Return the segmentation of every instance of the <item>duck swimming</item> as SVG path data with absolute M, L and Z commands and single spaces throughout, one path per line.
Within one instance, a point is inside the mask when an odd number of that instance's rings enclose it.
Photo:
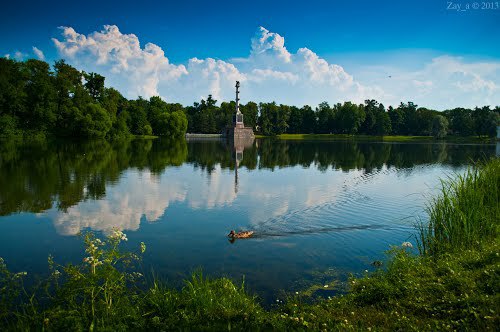
M 232 239 L 236 239 L 247 238 L 251 237 L 254 233 L 254 231 L 245 231 L 237 232 L 237 234 L 234 230 L 230 230 L 232 231 L 227 235 Z

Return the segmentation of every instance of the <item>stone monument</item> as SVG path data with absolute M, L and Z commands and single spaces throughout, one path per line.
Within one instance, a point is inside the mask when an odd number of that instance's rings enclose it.
M 239 92 L 240 82 L 236 80 L 236 105 L 235 114 L 233 117 L 233 125 L 225 128 L 223 132 L 223 136 L 231 139 L 238 140 L 251 140 L 252 142 L 255 137 L 252 128 L 244 126 L 243 115 L 240 111 L 239 106 Z

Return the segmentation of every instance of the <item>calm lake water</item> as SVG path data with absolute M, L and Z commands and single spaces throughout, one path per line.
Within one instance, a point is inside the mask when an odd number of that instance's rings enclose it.
M 114 229 L 124 230 L 129 240 L 124 247 L 137 249 L 141 240 L 148 244 L 143 266 L 146 274 L 151 271 L 174 286 L 182 286 L 182 280 L 199 267 L 209 276 L 228 276 L 237 281 L 244 276 L 247 287 L 268 303 L 287 292 L 306 289 L 314 283 L 331 284 L 332 280 L 341 281 L 335 290 L 341 289 L 349 273 L 358 274 L 371 269 L 371 261 L 384 259 L 384 251 L 405 241 L 414 243 L 414 223 L 426 220 L 425 205 L 439 187 L 439 179 L 465 170 L 471 162 L 497 154 L 495 145 L 467 145 L 439 143 L 310 142 L 264 139 L 235 153 L 232 145 L 220 140 L 191 141 L 135 140 L 127 143 L 111 144 L 106 142 L 17 144 L 13 142 L 0 142 L 0 253 L 12 271 L 27 271 L 31 277 L 47 273 L 47 255 L 52 254 L 58 263 L 81 262 L 83 251 L 79 232 L 89 230 L 106 233 Z M 255 230 L 255 238 L 230 243 L 226 236 L 231 229 Z

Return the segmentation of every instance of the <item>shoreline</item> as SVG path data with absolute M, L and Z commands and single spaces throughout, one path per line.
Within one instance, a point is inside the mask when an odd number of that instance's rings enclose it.
M 381 136 L 369 135 L 331 134 L 281 134 L 274 137 L 281 140 L 320 140 L 327 141 L 329 140 L 333 141 L 338 140 L 366 141 L 389 142 L 442 142 L 465 143 L 477 143 L 492 144 L 496 142 L 496 138 L 484 137 L 475 137 L 477 136 L 467 137 L 449 136 L 442 139 L 437 139 L 432 136 L 414 136 L 392 135 Z M 256 135 L 256 138 L 264 138 L 273 136 Z

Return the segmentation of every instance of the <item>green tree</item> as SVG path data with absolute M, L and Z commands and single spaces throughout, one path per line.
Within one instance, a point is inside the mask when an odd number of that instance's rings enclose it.
M 55 135 L 69 136 L 74 135 L 81 128 L 76 128 L 75 119 L 81 115 L 81 111 L 74 101 L 74 98 L 77 93 L 83 89 L 82 82 L 82 74 L 70 65 L 66 64 L 64 60 L 58 60 L 54 64 L 55 74 L 54 83 L 57 95 L 56 99 L 57 107 L 57 112 L 56 128 Z
M 432 135 L 436 138 L 442 138 L 446 136 L 447 135 L 448 127 L 448 123 L 447 119 L 443 116 L 442 115 L 438 115 L 434 117 L 431 128 Z
M 218 128 L 222 129 L 228 126 L 232 126 L 233 118 L 233 116 L 235 112 L 236 105 L 234 101 L 230 101 L 232 102 L 222 102 L 220 107 L 218 111 L 217 126 Z M 248 125 L 248 121 L 247 117 L 245 113 L 243 113 L 244 115 L 244 119 L 245 125 L 249 126 Z M 240 106 L 240 111 L 244 108 Z
M 302 117 L 302 133 L 306 133 L 307 134 L 316 132 L 317 122 L 316 115 L 313 109 L 308 105 L 304 105 L 301 109 Z
M 481 136 L 490 136 L 492 137 L 496 135 L 496 128 L 499 122 L 499 116 L 498 112 L 492 111 L 488 105 L 483 107 L 476 107 L 472 112 L 472 119 L 474 122 L 474 126 L 475 134 Z
M 121 139 L 126 138 L 130 136 L 130 131 L 128 126 L 127 123 L 130 117 L 129 113 L 126 111 L 122 111 L 117 115 L 115 120 L 113 123 L 109 133 L 108 134 L 109 138 L 114 139 Z
M 4 114 L 12 116 L 17 119 L 21 114 L 25 114 L 26 97 L 25 86 L 27 78 L 24 71 L 20 70 L 22 64 L 14 60 L 4 58 L 0 58 L 0 115 Z
M 290 108 L 290 113 L 289 124 L 288 133 L 301 133 L 302 131 L 303 124 L 302 111 L 298 107 L 292 106 Z
M 187 119 L 185 115 L 182 111 L 176 111 L 171 113 L 171 129 L 172 127 L 170 134 L 171 137 L 180 137 L 184 135 L 185 135 L 187 128 Z
M 168 122 L 167 118 L 170 116 L 167 112 L 167 103 L 158 96 L 154 96 L 149 99 L 146 107 L 147 119 L 151 125 L 152 131 L 155 135 L 164 135 L 165 129 L 165 122 Z
M 280 104 L 275 115 L 276 116 L 275 120 L 274 133 L 277 134 L 282 134 L 286 132 L 289 126 L 288 123 L 291 112 L 290 107 L 286 105 Z
M 404 130 L 404 126 L 405 118 L 403 111 L 399 108 L 394 109 L 391 105 L 390 107 L 389 105 L 388 112 L 391 122 L 392 130 L 392 134 L 396 135 L 400 135 L 403 134 Z
M 258 105 L 254 102 L 248 102 L 248 103 L 244 105 L 240 105 L 240 110 L 244 117 L 244 123 L 246 127 L 255 128 L 257 124 L 258 120 Z
M 148 120 L 146 111 L 148 104 L 148 102 L 140 97 L 137 100 L 130 102 L 127 110 L 129 115 L 127 124 L 130 129 L 131 133 L 137 135 L 152 135 L 152 128 Z
M 56 100 L 56 92 L 52 81 L 53 77 L 47 62 L 30 59 L 23 63 L 22 69 L 26 72 L 25 76 L 27 80 L 25 85 L 26 99 L 26 113 L 19 115 L 22 120 L 24 129 L 40 131 L 45 132 L 52 129 L 55 123 L 57 107 Z
M 11 137 L 17 135 L 18 133 L 16 120 L 17 118 L 8 114 L 4 114 L 0 115 L 0 138 L 5 137 Z
M 370 134 L 375 134 L 376 129 L 377 125 L 377 115 L 379 111 L 378 104 L 379 103 L 375 100 L 365 100 L 365 104 L 364 108 L 365 114 L 365 119 L 362 124 L 359 130 L 361 133 Z
M 260 103 L 259 106 L 260 115 L 259 120 L 259 125 L 261 133 L 265 135 L 275 135 L 274 128 L 274 122 L 276 118 L 276 114 L 278 111 L 278 107 L 275 102 L 270 103 Z
M 428 109 L 423 107 L 419 107 L 416 112 L 417 118 L 417 125 L 414 132 L 415 135 L 432 135 L 432 126 L 435 116 L 442 114 L 434 110 Z
M 123 110 L 126 106 L 127 100 L 121 95 L 119 91 L 118 91 L 113 88 L 105 88 L 103 93 L 100 99 L 100 104 L 107 110 L 113 120 L 115 118 L 119 111 Z
M 338 104 L 337 108 L 338 108 L 336 117 L 340 127 L 341 132 L 349 134 L 356 134 L 359 129 L 365 118 L 365 113 L 363 109 L 363 105 L 359 106 L 350 102 L 346 102 L 341 105 Z
M 399 134 L 406 135 L 412 135 L 417 134 L 418 129 L 418 124 L 417 105 L 412 102 L 408 102 L 407 104 L 401 102 L 397 109 L 400 114 L 402 114 L 401 123 L 399 123 Z
M 333 110 L 326 101 L 319 104 L 316 110 L 317 120 L 317 132 L 322 133 L 329 133 L 333 132 L 334 122 L 334 117 L 335 115 Z
M 195 123 L 194 129 L 195 132 L 208 133 L 218 133 L 223 128 L 218 128 L 216 118 L 217 109 L 216 104 L 217 100 L 213 99 L 212 95 L 209 95 L 207 100 L 202 99 L 200 103 L 194 103 L 195 113 L 192 118 Z
M 111 128 L 112 122 L 108 113 L 105 109 L 98 104 L 88 104 L 84 109 L 82 116 L 79 120 L 79 123 L 82 129 L 82 134 L 87 137 L 94 138 L 104 138 Z
M 455 109 L 444 111 L 443 113 L 447 118 L 450 125 L 450 130 L 453 135 L 465 136 L 469 136 L 474 135 L 475 131 L 475 125 L 474 121 L 472 117 L 472 110 L 463 108 L 455 108 Z
M 388 135 L 391 133 L 392 129 L 391 121 L 388 113 L 383 111 L 380 111 L 376 113 L 376 121 L 375 125 L 373 129 L 373 134 L 378 135 Z
M 105 82 L 105 77 L 99 74 L 95 73 L 92 72 L 88 74 L 84 72 L 83 71 L 83 75 L 86 81 L 84 85 L 86 89 L 95 102 L 96 102 L 100 101 L 104 94 L 105 90 L 104 84 Z

